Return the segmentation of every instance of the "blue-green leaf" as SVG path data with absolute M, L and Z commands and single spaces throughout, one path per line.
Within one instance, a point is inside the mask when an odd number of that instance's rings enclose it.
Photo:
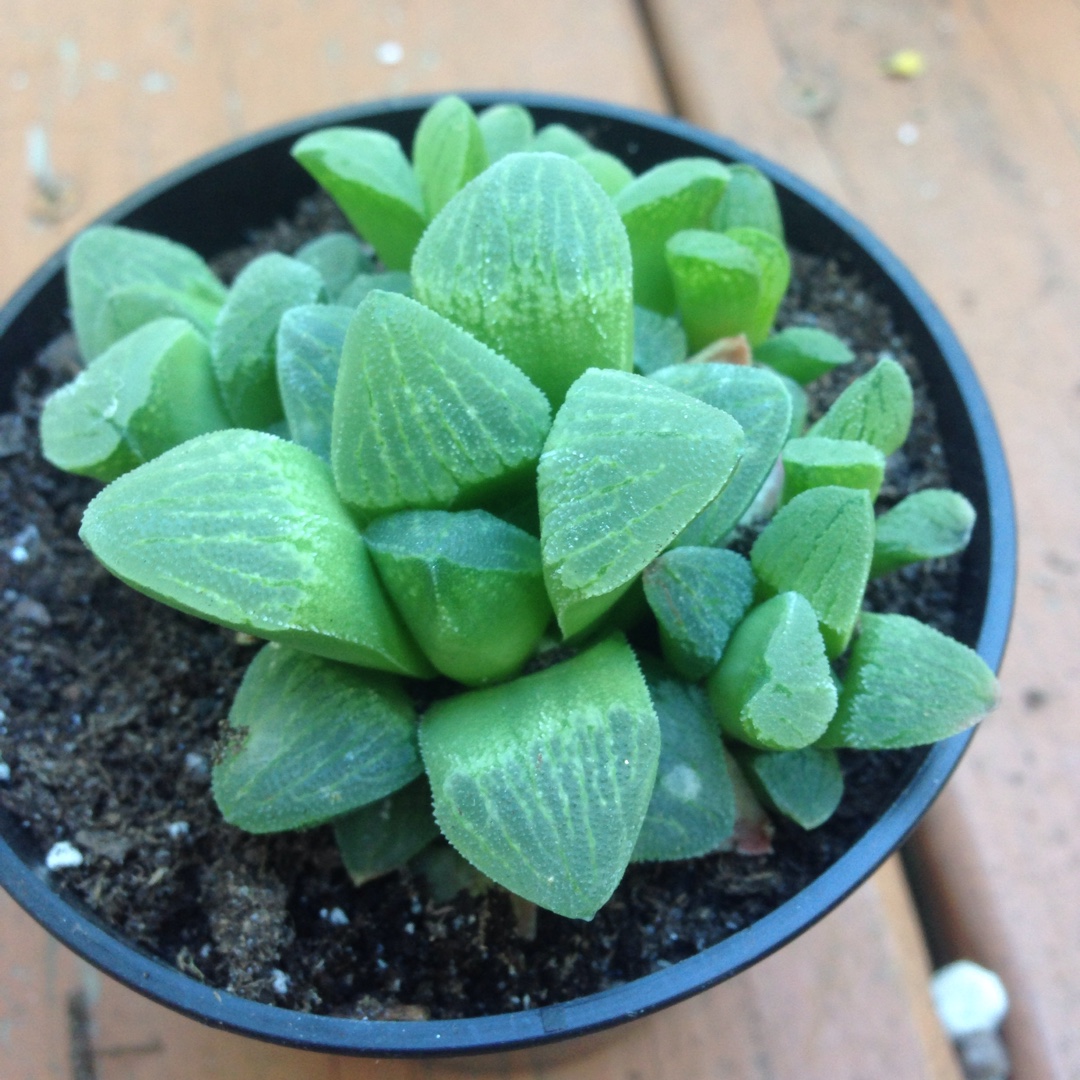
M 290 436 L 293 440 L 329 462 L 333 408 L 338 369 L 346 331 L 353 315 L 351 308 L 333 305 L 313 304 L 291 308 L 283 316 L 279 325 L 276 349 L 277 356 L 276 371 L 279 389 Z
M 736 822 L 736 799 L 719 729 L 704 691 L 664 673 L 659 664 L 642 664 L 659 723 L 661 748 L 655 786 L 633 854 L 634 862 L 695 858 L 721 848 L 730 841 Z
M 843 798 L 844 778 L 835 751 L 812 746 L 790 751 L 747 751 L 738 755 L 739 764 L 759 795 L 769 807 L 808 830 L 817 828 L 831 818 Z
M 535 131 L 534 121 L 529 111 L 517 104 L 501 103 L 488 107 L 479 114 L 478 122 L 490 162 L 494 163 L 510 153 L 527 151 L 531 145 Z
M 333 232 L 319 236 L 305 244 L 295 252 L 294 258 L 315 268 L 321 275 L 329 302 L 336 302 L 347 285 L 360 274 L 372 273 L 375 269 L 375 262 L 355 235 L 345 232 Z
M 489 158 L 480 127 L 472 108 L 462 99 L 452 94 L 438 99 L 424 114 L 418 126 L 413 143 L 413 163 L 428 215 L 433 218 L 460 189 L 489 165 Z
M 721 232 L 734 227 L 748 226 L 769 232 L 783 243 L 785 237 L 782 217 L 775 189 L 770 179 L 752 165 L 736 162 L 729 167 L 730 178 L 724 192 L 711 217 L 711 228 Z
M 276 376 L 276 342 L 279 323 L 285 312 L 293 307 L 317 302 L 324 296 L 322 277 L 314 267 L 274 252 L 255 258 L 238 275 L 218 316 L 211 338 L 211 351 L 214 370 L 226 411 L 237 427 L 265 428 L 282 418 L 283 410 Z
M 650 375 L 663 368 L 686 361 L 688 350 L 686 334 L 677 318 L 663 315 L 644 307 L 634 306 L 634 368 L 638 373 Z
M 363 670 L 272 643 L 261 650 L 249 666 L 230 710 L 223 746 L 212 773 L 213 795 L 226 820 L 254 834 L 310 827 L 386 797 L 419 776 L 422 770 L 417 743 L 417 722 L 414 709 L 395 677 Z
M 833 370 L 854 361 L 855 356 L 851 349 L 838 337 L 819 328 L 798 326 L 786 328 L 754 348 L 754 359 L 768 365 L 781 374 L 787 376 L 804 385 Z
M 825 414 L 810 430 L 809 434 L 828 438 L 861 440 L 875 446 L 887 456 L 898 449 L 906 439 L 911 425 L 914 407 L 912 385 L 902 366 L 892 358 L 884 357 L 870 371 L 854 380 L 833 403 Z
M 945 557 L 964 550 L 969 543 L 976 518 L 976 511 L 969 501 L 957 492 L 945 489 L 927 489 L 909 495 L 877 519 L 871 576 L 882 575 L 907 564 L 928 559 Z

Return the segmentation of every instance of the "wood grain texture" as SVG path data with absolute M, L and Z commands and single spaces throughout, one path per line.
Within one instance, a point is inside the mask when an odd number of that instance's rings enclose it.
M 553 1062 L 547 1050 L 520 1052 L 509 1058 L 438 1064 L 343 1059 L 288 1050 L 215 1031 L 162 1008 L 94 972 L 39 933 L 5 896 L 0 901 L 0 961 L 26 974 L 9 985 L 0 1008 L 0 1032 L 7 1031 L 5 1052 L 21 1071 L 3 1072 L 14 1080 L 65 1076 L 68 1002 L 72 993 L 84 992 L 92 1003 L 94 1080 L 241 1080 L 258 1077 L 262 1080 L 396 1080 L 473 1075 L 534 1080 L 661 1080 L 668 1077 L 684 1080 L 867 1080 L 894 1075 L 909 1080 L 961 1080 L 952 1051 L 933 1014 L 927 988 L 928 960 L 898 861 L 893 860 L 843 905 L 800 939 L 743 975 L 687 1002 L 616 1031 L 590 1056 Z M 44 1061 L 52 1071 L 34 1071 Z
M 660 86 L 637 14 L 627 0 L 520 4 L 512 0 L 370 0 L 224 0 L 209 2 L 99 0 L 3 0 L 0 7 L 0 173 L 6 180 L 0 210 L 0 296 L 6 297 L 29 271 L 89 220 L 138 186 L 207 149 L 281 121 L 350 102 L 449 89 L 546 89 L 651 108 L 664 108 Z
M 1080 189 L 1080 7 L 1065 0 L 1016 5 L 1004 0 L 880 3 L 813 0 L 717 5 L 704 0 L 648 0 L 678 100 L 691 118 L 742 141 L 817 181 L 882 235 L 935 297 L 970 352 L 1000 425 L 1016 488 L 1021 541 L 1018 607 L 1002 676 L 1003 700 L 957 774 L 949 801 L 929 822 L 924 845 L 943 902 L 966 898 L 952 925 L 964 931 L 954 948 L 989 959 L 1002 970 L 1018 1004 L 1008 1028 L 1019 1075 L 1037 1080 L 1080 1076 L 1080 921 L 1074 900 L 1080 888 L 1080 845 L 1072 824 L 1080 818 L 1080 727 L 1080 667 L 1074 646 L 1080 635 L 1080 304 L 1080 204 L 1070 195 Z M 926 58 L 925 75 L 908 83 L 884 77 L 880 60 L 901 47 L 918 48 Z

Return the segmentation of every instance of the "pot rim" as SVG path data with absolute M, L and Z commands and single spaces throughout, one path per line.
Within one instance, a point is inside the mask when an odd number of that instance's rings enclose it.
M 513 1050 L 589 1033 L 648 1014 L 708 988 L 761 960 L 818 921 L 864 881 L 901 843 L 939 793 L 973 736 L 973 729 L 932 746 L 899 796 L 860 839 L 818 878 L 766 916 L 694 956 L 620 986 L 566 1002 L 519 1012 L 453 1020 L 404 1021 L 348 1019 L 298 1012 L 256 1002 L 207 986 L 125 941 L 80 904 L 53 889 L 41 855 L 18 843 L 17 824 L 8 814 L 14 846 L 0 837 L 0 885 L 55 937 L 120 982 L 181 1013 L 234 1032 L 306 1050 L 376 1056 L 442 1056 Z M 466 92 L 461 95 L 477 107 L 509 101 L 561 120 L 587 116 L 588 121 L 640 127 L 642 134 L 690 141 L 700 152 L 756 165 L 777 184 L 782 201 L 820 221 L 862 254 L 863 267 L 883 273 L 890 303 L 908 307 L 909 320 L 945 364 L 942 386 L 967 413 L 978 461 L 974 482 L 983 485 L 987 509 L 982 554 L 987 563 L 984 608 L 975 648 L 995 671 L 1001 665 L 1012 611 L 1016 571 L 1015 514 L 1002 444 L 977 377 L 952 329 L 906 267 L 869 229 L 831 199 L 784 168 L 734 142 L 679 120 L 621 106 L 553 94 Z M 423 111 L 440 94 L 381 100 L 317 113 L 244 137 L 205 154 L 151 182 L 103 214 L 95 223 L 112 223 L 137 217 L 149 204 L 208 170 L 320 127 L 371 122 L 380 117 Z M 31 333 L 29 309 L 47 302 L 65 308 L 62 279 L 66 247 L 47 260 L 0 310 L 0 344 L 32 356 L 43 343 Z

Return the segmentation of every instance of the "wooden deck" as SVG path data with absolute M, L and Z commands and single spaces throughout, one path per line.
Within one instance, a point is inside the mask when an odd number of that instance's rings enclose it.
M 677 113 L 757 149 L 818 184 L 877 230 L 936 298 L 973 358 L 1001 427 L 1016 486 L 1021 534 L 1019 605 L 1003 674 L 1004 697 L 911 849 L 930 912 L 927 926 L 915 919 L 903 871 L 893 861 L 830 918 L 779 955 L 707 994 L 643 1022 L 585 1063 L 552 1068 L 526 1059 L 503 1076 L 759 1080 L 956 1080 L 957 1064 L 930 1011 L 926 936 L 944 956 L 972 956 L 1003 974 L 1014 1004 L 1005 1030 L 1019 1080 L 1074 1080 L 1080 1076 L 1080 660 L 1080 200 L 1080 5 L 1074 0 L 728 0 L 532 0 L 212 0 L 0 0 L 0 295 L 6 296 L 48 254 L 100 211 L 146 180 L 238 134 L 325 107 L 396 94 L 467 87 L 552 90 Z M 204 1029 L 132 994 L 86 968 L 5 898 L 0 901 L 0 1075 L 11 1080 L 123 1080 L 416 1077 L 433 1073 L 429 1066 L 336 1060 L 284 1051 Z M 927 63 L 922 77 L 904 82 L 883 76 L 881 60 L 900 47 L 918 48 Z M 72 1004 L 85 1006 L 83 1023 L 73 1023 Z

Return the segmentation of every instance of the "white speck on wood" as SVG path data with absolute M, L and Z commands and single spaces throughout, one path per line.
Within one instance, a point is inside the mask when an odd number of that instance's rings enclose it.
M 375 54 L 376 59 L 379 63 L 388 66 L 398 65 L 403 60 L 404 54 L 404 49 L 400 42 L 389 40 L 381 43 L 376 47 Z
M 955 1039 L 979 1032 L 996 1030 L 1007 1013 L 1009 1005 L 1007 992 L 1000 978 L 993 972 L 971 961 L 962 960 L 946 965 L 934 974 L 931 987 L 934 1004 L 939 1017 L 948 1034 Z

